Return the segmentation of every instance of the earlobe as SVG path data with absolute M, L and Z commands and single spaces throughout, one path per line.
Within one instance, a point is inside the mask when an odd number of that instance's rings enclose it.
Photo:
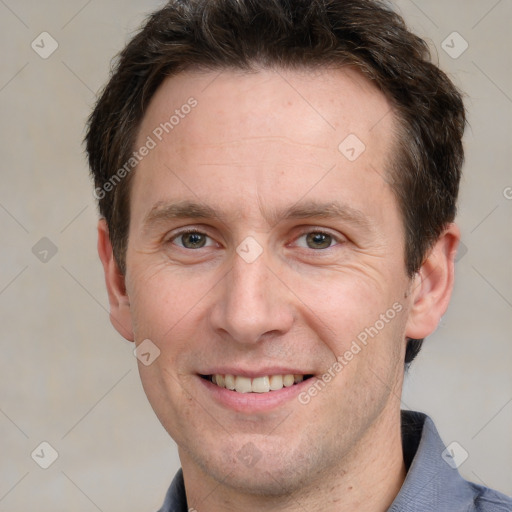
M 101 218 L 98 223 L 98 253 L 103 266 L 106 286 L 110 305 L 110 319 L 112 324 L 115 328 L 123 337 L 129 341 L 134 341 L 129 298 L 126 291 L 124 274 L 122 274 L 114 257 L 107 224 L 105 219 Z
M 445 229 L 432 248 L 411 285 L 411 306 L 405 336 L 414 339 L 422 339 L 433 333 L 439 324 L 441 318 L 447 310 L 454 284 L 454 263 L 457 249 L 460 239 L 460 229 L 452 222 Z

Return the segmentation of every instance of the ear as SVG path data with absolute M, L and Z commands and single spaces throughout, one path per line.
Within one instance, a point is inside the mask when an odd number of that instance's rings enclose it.
M 110 319 L 112 324 L 115 328 L 123 337 L 129 341 L 134 341 L 129 298 L 126 292 L 125 279 L 118 266 L 114 256 L 109 234 L 108 226 L 105 219 L 103 218 L 98 221 L 98 253 L 104 269 L 105 281 L 107 289 L 110 306 Z
M 455 258 L 460 238 L 460 229 L 452 222 L 445 229 L 431 250 L 412 283 L 410 291 L 411 296 L 411 308 L 405 332 L 406 337 L 414 339 L 422 339 L 433 333 L 439 324 L 441 318 L 447 310 L 454 284 L 454 276 Z

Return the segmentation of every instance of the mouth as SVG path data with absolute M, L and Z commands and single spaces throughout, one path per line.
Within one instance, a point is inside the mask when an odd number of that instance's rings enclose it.
M 227 374 L 214 374 L 210 375 L 198 375 L 203 379 L 212 383 L 218 387 L 244 394 L 247 393 L 256 393 L 260 394 L 278 391 L 284 388 L 290 388 L 307 380 L 314 376 L 311 374 L 299 374 L 265 375 L 252 378 L 246 376 Z

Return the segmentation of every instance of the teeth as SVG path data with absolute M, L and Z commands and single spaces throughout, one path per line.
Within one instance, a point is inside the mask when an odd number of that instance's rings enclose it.
M 251 380 L 250 378 L 241 376 L 237 376 L 235 379 L 235 390 L 240 393 L 247 393 L 252 391 Z
M 282 389 L 283 385 L 283 377 L 280 375 L 274 375 L 269 378 L 270 383 L 270 390 L 278 390 Z
M 270 386 L 269 377 L 265 376 L 264 377 L 260 377 L 252 379 L 252 392 L 261 393 L 267 392 L 270 390 Z
M 232 375 L 225 375 L 224 380 L 224 387 L 230 390 L 235 390 L 235 377 Z M 217 379 L 216 378 L 216 377 L 214 374 L 213 379 Z M 214 381 L 214 383 L 216 383 L 215 380 Z
M 290 375 L 289 373 L 289 375 L 285 375 L 283 378 L 283 383 L 284 387 L 289 387 L 293 385 L 294 383 L 294 375 Z
M 218 386 L 241 393 L 262 393 L 279 390 L 285 387 L 289 387 L 304 380 L 304 375 L 293 374 L 264 376 L 255 378 L 251 378 L 243 376 L 236 376 L 228 374 L 224 375 L 216 374 L 211 376 L 211 381 Z

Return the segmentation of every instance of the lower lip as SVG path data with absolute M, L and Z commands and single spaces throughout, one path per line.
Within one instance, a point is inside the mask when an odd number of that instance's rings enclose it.
M 264 412 L 274 409 L 287 402 L 294 399 L 305 389 L 311 386 L 314 379 L 314 377 L 308 379 L 289 387 L 284 387 L 279 390 L 262 393 L 241 393 L 218 386 L 207 380 L 198 376 L 198 378 L 215 400 L 222 405 L 238 412 Z

